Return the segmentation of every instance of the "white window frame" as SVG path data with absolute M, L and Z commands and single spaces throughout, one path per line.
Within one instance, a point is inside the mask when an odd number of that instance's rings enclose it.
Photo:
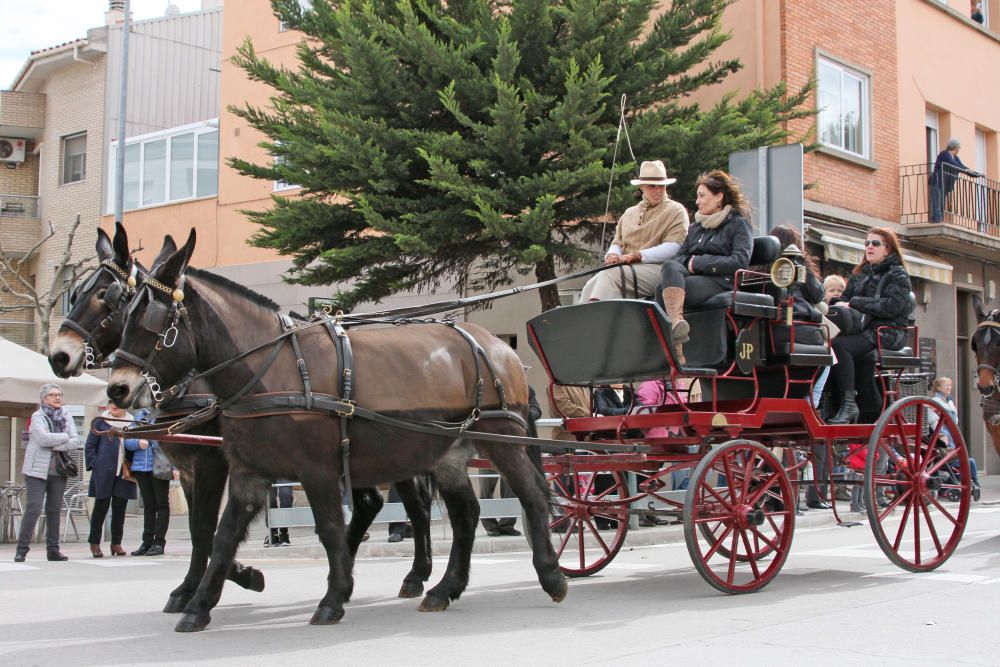
M 63 136 L 61 139 L 62 159 L 62 168 L 60 176 L 61 184 L 64 185 L 81 182 L 86 180 L 87 133 L 86 131 L 82 131 Z M 83 152 L 79 154 L 74 154 L 74 157 L 79 157 L 82 161 L 79 177 L 71 180 L 67 178 L 68 159 L 67 148 L 68 142 L 81 138 L 83 139 Z
M 848 149 L 844 145 L 825 141 L 822 137 L 822 118 L 829 110 L 821 108 L 817 110 L 817 137 L 822 146 L 845 154 L 866 160 L 872 160 L 872 142 L 873 126 L 871 96 L 872 87 L 871 82 L 872 78 L 871 73 L 857 67 L 849 65 L 825 53 L 817 52 L 816 60 L 817 88 L 817 101 L 819 94 L 819 88 L 824 84 L 820 78 L 820 64 L 838 70 L 839 74 L 838 84 L 841 89 L 841 98 L 844 98 L 844 84 L 845 78 L 861 83 L 861 90 L 859 104 L 861 117 L 860 124 L 862 133 L 861 152 Z
M 273 181 L 273 192 L 281 192 L 296 189 L 300 189 L 302 186 L 298 184 L 293 184 L 281 180 Z M 274 155 L 271 162 L 276 166 L 281 164 L 285 161 L 282 156 Z
M 927 144 L 927 164 L 933 166 L 940 151 L 939 124 L 939 114 L 936 110 L 927 109 L 925 113 L 925 137 Z
M 125 210 L 137 210 L 218 196 L 218 183 L 213 194 L 199 195 L 197 190 L 199 155 L 199 139 L 201 135 L 219 131 L 217 118 L 202 122 L 195 123 L 128 138 L 125 147 L 139 145 L 138 170 L 138 181 L 139 187 L 136 200 L 138 204 Z M 191 190 L 193 196 L 171 199 L 171 181 L 172 137 L 193 133 L 193 162 Z M 166 168 L 164 188 L 165 199 L 154 203 L 143 204 L 144 191 L 145 148 L 146 144 L 166 139 Z M 118 141 L 113 141 L 109 143 L 108 172 L 108 180 L 106 210 L 109 214 L 114 212 L 115 203 L 116 168 Z M 219 167 L 218 155 L 215 155 L 216 174 L 218 179 Z
M 298 0 L 298 4 L 303 12 L 308 11 L 312 9 L 312 0 Z M 284 21 L 279 21 L 279 32 L 284 32 L 290 29 Z

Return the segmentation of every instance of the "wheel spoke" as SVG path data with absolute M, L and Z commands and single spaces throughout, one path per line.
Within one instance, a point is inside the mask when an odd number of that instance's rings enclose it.
M 586 520 L 586 525 L 592 533 L 605 553 L 605 557 L 611 555 L 611 550 L 608 546 L 592 521 L 588 516 Z M 583 566 L 581 563 L 581 569 Z
M 908 439 L 905 430 L 905 424 L 902 417 L 902 412 L 900 411 L 893 415 L 893 424 L 898 432 L 900 441 L 905 451 L 905 454 L 908 465 L 915 468 L 917 463 L 916 458 L 918 452 L 911 452 Z
M 760 579 L 760 573 L 755 556 L 755 551 L 751 549 L 746 533 L 745 529 L 740 529 L 740 534 L 745 547 L 747 550 L 747 558 L 748 560 L 754 575 L 754 579 Z
M 898 551 L 900 543 L 907 524 L 907 520 L 909 516 L 913 502 L 912 499 L 905 507 L 904 512 L 893 546 L 894 550 Z
M 570 518 L 570 524 L 562 537 L 560 545 L 557 551 L 557 559 L 561 557 L 566 547 L 576 532 L 579 519 L 575 516 Z
M 702 489 L 716 498 L 726 509 L 731 511 L 733 509 L 733 505 L 731 501 L 720 495 L 715 487 L 707 485 L 702 485 Z M 702 499 L 703 503 L 704 499 Z
M 771 488 L 778 482 L 779 478 L 777 472 L 774 472 L 762 485 L 762 486 L 755 490 L 753 496 L 749 498 L 746 502 L 747 505 L 755 505 L 759 502 L 761 497 L 770 491 Z
M 929 533 L 937 551 L 939 557 L 944 553 L 932 519 L 927 508 L 926 504 L 922 498 L 919 499 L 920 507 L 925 519 Z
M 926 471 L 926 474 L 933 475 L 939 471 L 942 467 L 958 457 L 958 451 L 955 449 L 950 449 L 946 454 L 936 461 L 932 468 Z
M 777 550 L 778 545 L 766 536 L 758 529 L 755 526 L 754 530 L 755 538 L 763 541 L 767 547 Z M 775 525 L 776 536 L 781 534 Z
M 911 504 L 914 506 L 913 515 L 914 544 L 915 558 L 914 562 L 919 565 L 921 562 L 920 535 L 919 511 L 920 496 L 916 496 L 915 501 Z
M 704 554 L 704 559 L 706 562 L 711 559 L 722 545 L 727 536 L 734 530 L 732 526 L 727 526 L 725 531 L 715 540 L 714 544 L 709 551 Z
M 946 507 L 943 506 L 938 500 L 938 499 L 932 496 L 930 499 L 931 503 L 941 512 L 941 514 L 951 522 L 953 526 L 958 526 L 958 519 L 951 514 Z
M 900 505 L 908 496 L 913 494 L 912 488 L 908 488 L 904 493 L 897 496 L 879 515 L 878 514 L 880 523 Z

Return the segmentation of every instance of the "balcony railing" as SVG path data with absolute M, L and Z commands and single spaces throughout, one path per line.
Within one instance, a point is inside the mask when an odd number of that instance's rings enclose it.
M 945 164 L 941 172 L 935 173 L 931 164 L 918 164 L 900 167 L 900 191 L 901 195 L 900 224 L 938 222 L 1000 237 L 1000 182 L 982 176 L 974 177 Z
M 34 218 L 38 218 L 38 206 L 39 198 L 36 196 L 29 196 L 0 193 L 0 216 L 8 217 Z
M 15 320 L 4 320 L 0 319 L 0 336 L 14 343 L 33 349 L 35 348 L 35 323 Z

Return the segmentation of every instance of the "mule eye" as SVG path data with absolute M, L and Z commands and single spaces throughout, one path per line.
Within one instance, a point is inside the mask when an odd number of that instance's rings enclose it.
M 105 289 L 100 289 L 96 294 L 97 299 L 100 300 L 104 300 L 107 290 Z

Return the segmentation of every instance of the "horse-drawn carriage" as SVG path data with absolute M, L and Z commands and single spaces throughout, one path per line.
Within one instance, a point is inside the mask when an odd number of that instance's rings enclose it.
M 444 579 L 427 593 L 420 609 L 440 610 L 459 597 L 467 584 L 478 506 L 466 473 L 467 465 L 491 465 L 505 475 L 522 504 L 541 587 L 557 602 L 567 594 L 564 576 L 592 574 L 608 564 L 623 544 L 634 505 L 643 500 L 659 503 L 658 513 L 683 519 L 688 546 L 697 569 L 715 588 L 732 593 L 759 590 L 779 572 L 791 544 L 800 474 L 819 452 L 862 441 L 869 445 L 863 492 L 876 539 L 893 562 L 915 571 L 937 568 L 955 551 L 969 512 L 971 486 L 968 454 L 953 422 L 937 403 L 917 396 L 894 401 L 894 378 L 919 361 L 912 351 L 877 350 L 885 407 L 877 424 L 826 425 L 808 400 L 817 370 L 833 362 L 827 345 L 797 345 L 788 288 L 800 275 L 770 236 L 756 241 L 753 263 L 771 265 L 771 272 L 740 271 L 736 288 L 688 314 L 695 337 L 684 363 L 678 363 L 665 313 L 652 302 L 623 300 L 571 306 L 544 313 L 528 323 L 529 339 L 555 385 L 585 385 L 668 378 L 675 401 L 636 414 L 563 420 L 576 444 L 526 438 L 527 383 L 518 358 L 507 346 L 477 327 L 415 317 L 415 312 L 295 321 L 278 313 L 276 305 L 244 288 L 187 266 L 196 237 L 178 250 L 168 238 L 152 271 L 138 273 L 120 227 L 113 253 L 106 237 L 101 275 L 86 284 L 53 351 L 52 366 L 64 375 L 79 372 L 92 345 L 107 355 L 117 346 L 108 396 L 123 405 L 148 393 L 170 399 L 187 391 L 196 377 L 216 397 L 209 407 L 146 432 L 152 437 L 190 444 L 223 444 L 229 466 L 230 500 L 218 528 L 207 571 L 203 544 L 183 586 L 175 591 L 165 611 L 185 611 L 179 630 L 205 628 L 226 576 L 239 582 L 249 577 L 233 559 L 250 520 L 260 511 L 268 483 L 279 477 L 297 479 L 306 490 L 330 564 L 327 591 L 311 622 L 337 623 L 353 587 L 351 564 L 363 526 L 351 522 L 346 538 L 340 508 L 340 485 L 355 491 L 429 472 L 435 477 L 456 536 Z M 417 559 L 401 594 L 419 595 L 431 568 Z M 682 501 L 666 491 L 672 473 L 690 471 L 690 483 Z M 224 439 L 177 434 L 214 418 Z M 943 452 L 933 444 L 944 427 L 956 436 L 956 448 Z M 201 521 L 214 523 L 218 505 L 214 496 Z M 957 468 L 951 482 L 942 481 L 944 465 Z M 938 412 L 937 427 L 928 429 L 927 411 Z M 263 588 L 258 572 L 242 584 Z M 646 436 L 654 427 L 670 433 Z M 552 452 L 539 462 L 538 450 Z
M 899 383 L 904 371 L 920 366 L 919 352 L 912 349 L 874 351 L 883 398 L 881 417 L 873 424 L 827 425 L 811 402 L 813 381 L 821 369 L 834 363 L 829 346 L 796 344 L 796 332 L 812 323 L 792 322 L 788 290 L 796 270 L 779 259 L 775 238 L 756 238 L 752 264 L 772 265 L 772 272 L 739 271 L 734 289 L 685 314 L 695 335 L 684 347 L 686 363 L 677 363 L 669 320 L 655 303 L 636 300 L 605 301 L 562 308 L 539 315 L 527 324 L 530 343 L 555 385 L 595 386 L 666 379 L 672 400 L 623 415 L 564 419 L 564 428 L 579 442 L 564 454 L 545 456 L 545 468 L 559 508 L 551 524 L 564 571 L 573 576 L 589 575 L 609 564 L 624 543 L 630 515 L 654 513 L 683 521 L 686 543 L 695 567 L 711 585 L 729 594 L 759 590 L 778 574 L 791 544 L 801 484 L 837 484 L 833 478 L 804 482 L 802 472 L 821 455 L 829 460 L 855 442 L 868 445 L 864 482 L 840 481 L 844 484 L 862 484 L 868 517 L 877 542 L 893 563 L 912 571 L 932 570 L 946 561 L 958 545 L 968 516 L 972 488 L 967 450 L 953 421 L 936 401 L 917 396 L 899 399 Z M 602 453 L 602 443 L 645 443 L 650 451 L 627 455 Z M 936 445 L 944 427 L 957 436 L 955 449 L 944 450 Z M 689 476 L 685 493 L 670 492 L 679 472 Z M 914 326 L 909 338 L 919 340 Z

